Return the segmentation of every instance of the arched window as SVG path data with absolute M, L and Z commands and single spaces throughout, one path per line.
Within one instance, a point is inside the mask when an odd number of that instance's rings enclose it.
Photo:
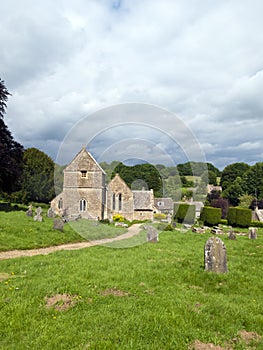
M 116 198 L 115 193 L 113 193 L 112 198 L 112 210 L 115 211 L 116 205 Z
M 63 209 L 63 201 L 61 197 L 58 202 L 58 209 Z
M 118 203 L 119 201 L 119 211 L 123 210 L 122 209 L 122 194 L 119 194 Z
M 86 211 L 86 200 L 85 199 L 81 199 L 80 202 L 80 210 L 81 212 Z

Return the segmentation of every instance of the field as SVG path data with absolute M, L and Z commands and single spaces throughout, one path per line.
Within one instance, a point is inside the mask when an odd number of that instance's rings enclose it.
M 181 350 L 194 348 L 190 344 L 212 343 L 226 349 L 263 349 L 263 304 L 262 266 L 263 262 L 263 236 L 261 230 L 257 240 L 249 240 L 247 236 L 238 236 L 236 241 L 223 237 L 227 250 L 229 273 L 220 275 L 204 272 L 203 250 L 205 242 L 211 235 L 177 231 L 160 233 L 160 241 L 156 244 L 149 243 L 126 249 L 97 246 L 77 251 L 62 251 L 45 256 L 30 257 L 0 261 L 0 326 L 2 331 L 0 337 L 0 349 L 117 349 L 176 349 Z

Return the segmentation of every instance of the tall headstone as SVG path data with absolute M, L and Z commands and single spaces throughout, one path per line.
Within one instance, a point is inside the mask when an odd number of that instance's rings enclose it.
M 64 226 L 64 222 L 62 218 L 60 217 L 56 218 L 55 217 L 53 224 L 53 229 L 60 230 L 58 231 L 63 231 Z
M 148 226 L 147 229 L 147 242 L 156 243 L 158 243 L 159 239 L 158 238 L 158 232 L 156 228 L 152 226 Z
M 217 273 L 224 273 L 228 272 L 227 261 L 226 247 L 222 240 L 216 236 L 209 238 L 206 243 L 204 249 L 204 260 L 205 270 Z
M 39 206 L 36 210 L 36 215 L 34 217 L 34 221 L 37 221 L 42 222 L 43 220 L 43 219 L 41 215 L 42 211 L 42 208 L 40 207 Z
M 249 239 L 257 239 L 257 228 L 253 227 L 249 228 Z
M 29 205 L 27 212 L 26 210 L 26 215 L 30 217 L 34 216 L 33 215 L 33 209 L 32 205 Z
M 52 208 L 50 207 L 47 212 L 47 217 L 52 218 L 56 217 L 55 216 L 55 214 Z
M 169 212 L 167 215 L 167 220 L 168 224 L 171 224 L 172 218 L 171 214 Z

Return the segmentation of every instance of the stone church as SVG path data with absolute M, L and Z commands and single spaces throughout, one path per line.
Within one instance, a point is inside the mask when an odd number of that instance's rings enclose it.
M 124 218 L 130 221 L 135 220 L 153 220 L 154 204 L 154 199 L 153 190 L 131 190 L 121 177 L 117 173 L 107 186 L 105 181 L 106 175 L 104 171 L 90 153 L 84 148 L 81 150 L 64 170 L 64 174 L 63 191 L 51 201 L 51 207 L 56 214 L 60 215 L 64 215 L 69 218 L 80 217 L 90 219 L 104 219 L 109 218 L 118 213 L 124 216 Z

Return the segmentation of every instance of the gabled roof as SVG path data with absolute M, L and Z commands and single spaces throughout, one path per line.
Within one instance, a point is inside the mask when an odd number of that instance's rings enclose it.
M 116 191 L 116 188 L 120 191 L 126 190 L 124 191 L 130 191 L 131 193 L 131 189 L 130 188 L 126 183 L 120 176 L 118 173 L 116 173 L 113 179 L 109 182 L 108 186 L 107 186 L 109 190 L 114 191 Z
M 144 190 L 140 191 L 138 191 L 134 190 L 133 192 L 132 190 L 134 201 L 134 210 L 152 210 L 153 208 L 153 193 L 151 190 L 149 191 Z
M 65 169 L 64 171 L 79 171 L 83 170 L 92 171 L 100 171 L 104 174 L 106 174 L 105 172 L 90 153 L 87 151 L 85 147 L 83 147 L 80 151 L 73 159 Z

